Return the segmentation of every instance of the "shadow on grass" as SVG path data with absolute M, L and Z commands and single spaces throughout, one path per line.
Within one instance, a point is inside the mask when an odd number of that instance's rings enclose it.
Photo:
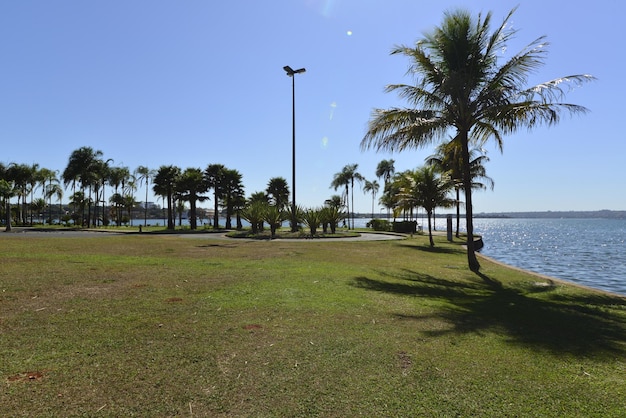
M 453 248 L 449 247 L 443 247 L 436 245 L 432 248 L 426 241 L 424 244 L 406 243 L 402 242 L 397 245 L 402 247 L 417 250 L 431 253 L 450 254 L 465 253 L 462 249 Z
M 448 280 L 412 271 L 404 271 L 394 275 L 387 275 L 387 279 L 373 279 L 366 277 L 354 278 L 354 285 L 361 288 L 401 295 L 426 297 L 443 301 L 439 316 L 450 323 L 451 327 L 445 330 L 435 330 L 427 332 L 431 337 L 448 334 L 480 333 L 489 331 L 501 333 L 512 343 L 550 351 L 556 353 L 570 353 L 577 356 L 594 355 L 626 355 L 626 302 L 624 298 L 594 293 L 564 296 L 554 292 L 555 287 L 548 286 L 539 292 L 532 288 L 522 290 L 504 287 L 498 280 L 481 274 L 477 276 L 480 280 L 463 282 Z M 404 319 L 422 320 L 420 316 L 401 314 Z

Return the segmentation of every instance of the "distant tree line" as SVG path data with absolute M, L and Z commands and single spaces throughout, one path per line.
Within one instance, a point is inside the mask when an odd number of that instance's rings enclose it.
M 142 216 L 146 226 L 149 218 L 166 217 L 167 229 L 174 229 L 177 214 L 180 226 L 183 213 L 188 214 L 189 229 L 198 229 L 198 219 L 206 218 L 208 225 L 214 228 L 241 229 L 243 219 L 249 222 L 253 233 L 261 232 L 267 224 L 273 236 L 281 224 L 291 217 L 289 185 L 283 177 L 270 178 L 264 191 L 255 192 L 246 197 L 241 172 L 219 164 L 210 164 L 205 168 L 181 168 L 174 165 L 164 165 L 155 170 L 142 165 L 132 171 L 127 167 L 114 165 L 112 159 L 105 158 L 102 151 L 86 146 L 72 152 L 63 171 L 42 168 L 37 164 L 0 164 L 0 194 L 4 224 L 10 228 L 10 220 L 19 225 L 32 225 L 37 222 L 54 223 L 90 227 L 128 224 L 135 217 Z M 376 177 L 384 182 L 384 191 L 378 202 L 396 217 L 404 219 L 417 219 L 417 208 L 423 207 L 430 218 L 437 206 L 446 207 L 456 202 L 447 195 L 459 181 L 446 165 L 445 149 L 439 157 L 432 157 L 427 167 L 395 174 L 394 160 L 381 160 L 376 171 Z M 357 171 L 359 164 L 349 164 L 334 175 L 330 187 L 341 191 L 341 195 L 333 195 L 318 207 L 310 208 L 297 207 L 296 219 L 299 225 L 307 227 L 312 236 L 319 230 L 334 233 L 341 222 L 347 218 L 347 228 L 354 228 L 354 186 L 361 183 L 363 192 L 372 195 L 372 218 L 375 217 L 376 198 L 381 186 L 377 180 L 368 180 Z M 212 219 L 208 218 L 197 203 L 212 200 Z M 148 203 L 150 190 L 163 201 L 162 208 Z M 136 199 L 140 194 L 144 197 L 143 202 Z M 62 204 L 67 192 L 67 204 Z M 220 225 L 220 219 L 225 219 L 225 225 Z

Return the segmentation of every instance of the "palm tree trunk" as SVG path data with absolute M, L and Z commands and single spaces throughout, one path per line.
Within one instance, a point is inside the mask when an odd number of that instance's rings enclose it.
M 459 238 L 460 214 L 460 187 L 457 186 L 456 189 L 456 238 Z
M 468 131 L 466 130 L 460 133 L 462 148 L 463 176 L 464 193 L 466 198 L 466 217 L 467 239 L 466 245 L 467 251 L 468 265 L 471 271 L 478 272 L 480 268 L 480 265 L 475 254 L 473 230 L 473 221 L 472 194 L 472 186 L 469 155 L 468 135 Z
M 147 176 L 146 178 L 146 194 L 144 212 L 144 227 L 148 226 L 147 225 L 147 212 L 148 210 L 147 203 L 149 187 L 149 180 Z
M 218 195 L 217 190 L 215 190 L 214 197 L 214 210 L 213 225 L 213 229 L 218 229 L 219 227 L 219 216 L 218 209 L 219 211 L 218 199 Z
M 430 247 L 434 247 L 434 242 L 432 233 L 431 220 L 431 212 L 427 212 L 428 222 L 429 235 L 429 239 Z

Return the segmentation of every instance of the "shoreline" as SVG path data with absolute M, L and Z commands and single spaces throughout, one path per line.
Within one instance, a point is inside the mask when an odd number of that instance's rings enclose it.
M 517 267 L 500 261 L 480 253 L 481 252 L 476 252 L 477 256 L 500 266 L 528 274 L 537 278 L 551 282 L 558 283 L 562 285 L 572 286 L 589 291 L 602 294 L 613 297 L 623 298 L 626 303 L 626 296 L 619 293 L 611 292 L 607 290 L 595 288 L 568 280 L 554 277 Z

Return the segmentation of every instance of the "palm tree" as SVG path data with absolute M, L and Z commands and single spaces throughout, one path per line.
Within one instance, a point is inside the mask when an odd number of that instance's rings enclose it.
M 181 175 L 176 185 L 177 191 L 180 196 L 180 200 L 189 202 L 190 208 L 189 218 L 190 224 L 190 229 L 195 230 L 197 229 L 197 201 L 204 201 L 207 197 L 201 195 L 208 190 L 208 184 L 200 168 L 187 168 Z
M 439 175 L 434 166 L 425 166 L 412 171 L 405 173 L 409 189 L 401 190 L 401 194 L 411 201 L 417 206 L 424 208 L 427 214 L 430 246 L 433 247 L 434 243 L 432 233 L 432 224 L 431 220 L 436 207 L 450 207 L 454 201 L 448 198 L 448 194 L 451 189 L 453 184 L 447 175 Z
M 456 195 L 456 237 L 459 238 L 460 216 L 460 207 L 461 203 L 460 196 L 460 192 L 463 187 L 462 174 L 462 170 L 461 147 L 460 142 L 453 139 L 451 142 L 441 144 L 437 147 L 436 154 L 427 157 L 426 164 L 435 166 L 439 171 L 448 173 L 453 183 Z M 479 189 L 483 190 L 488 187 L 478 180 L 484 180 L 490 187 L 493 191 L 494 185 L 493 180 L 486 175 L 486 171 L 484 163 L 489 161 L 489 158 L 478 149 L 473 148 L 469 150 L 470 166 L 470 170 L 473 190 Z
M 383 192 L 386 191 L 395 172 L 395 165 L 394 167 L 395 162 L 392 158 L 388 160 L 381 160 L 377 166 L 376 173 L 376 177 L 383 180 Z M 390 207 L 386 206 L 388 211 L 387 216 L 389 219 L 389 213 Z
M 52 206 L 52 197 L 56 197 L 59 203 L 59 224 L 61 224 L 61 218 L 63 214 L 62 201 L 63 194 L 64 192 L 62 187 L 58 184 L 52 183 L 46 190 L 46 197 L 50 199 L 49 205 Z M 52 223 L 51 216 L 52 211 L 50 214 L 50 223 Z
M 232 229 L 231 217 L 234 213 L 237 203 L 241 201 L 240 197 L 244 196 L 243 190 L 244 190 L 242 182 L 242 175 L 236 169 L 223 169 L 222 188 L 223 193 L 222 197 L 226 211 L 226 229 Z
M 14 196 L 17 196 L 17 209 L 18 211 L 17 218 L 20 224 L 26 224 L 26 213 L 25 209 L 26 201 L 26 197 L 28 194 L 28 189 L 30 174 L 30 165 L 11 163 L 6 169 L 5 175 L 7 180 L 12 186 Z
M 44 198 L 36 198 L 30 203 L 31 217 L 31 226 L 32 224 L 33 213 L 37 214 L 37 216 L 38 220 L 40 216 L 43 216 L 44 223 L 45 221 L 45 214 L 44 214 L 46 206 L 47 206 L 46 202 Z
M 251 230 L 252 234 L 256 234 L 263 229 L 263 224 L 266 212 L 269 205 L 270 204 L 266 201 L 258 199 L 256 200 L 249 199 L 246 206 L 241 210 L 241 216 L 248 221 L 251 225 Z M 264 196 L 266 195 L 261 192 Z
M 108 183 L 114 190 L 114 195 L 117 195 L 115 200 L 109 200 L 117 202 L 116 207 L 117 209 L 115 213 L 116 222 L 117 226 L 121 225 L 122 217 L 122 211 L 124 206 L 123 202 L 126 194 L 126 186 L 131 176 L 129 168 L 124 166 L 120 166 L 116 167 L 110 167 L 108 170 Z
M 273 204 L 281 209 L 285 209 L 289 203 L 289 198 L 290 192 L 287 180 L 282 177 L 274 177 L 269 180 L 266 190 L 266 192 L 270 200 Z
M 442 23 L 413 46 L 396 46 L 391 54 L 403 54 L 411 60 L 410 73 L 416 76 L 416 85 L 389 85 L 387 92 L 399 92 L 399 96 L 409 101 L 411 108 L 375 109 L 361 144 L 361 148 L 389 151 L 400 151 L 424 146 L 446 138 L 451 128 L 460 142 L 463 165 L 463 184 L 466 200 L 467 244 L 467 257 L 470 270 L 478 271 L 480 266 L 475 253 L 473 229 L 472 191 L 469 153 L 470 139 L 482 143 L 493 137 L 500 148 L 503 135 L 512 133 L 524 128 L 557 124 L 563 111 L 573 114 L 584 113 L 588 110 L 580 106 L 561 102 L 565 95 L 564 86 L 571 83 L 578 84 L 594 79 L 588 75 L 573 75 L 552 80 L 529 88 L 526 86 L 530 73 L 543 64 L 546 52 L 546 41 L 542 36 L 499 66 L 498 57 L 517 32 L 508 28 L 515 8 L 491 34 L 491 13 L 474 19 L 469 12 L 461 10 L 446 13 Z
M 205 170 L 204 174 L 210 189 L 213 189 L 214 193 L 214 203 L 213 226 L 214 230 L 219 228 L 219 201 L 222 197 L 223 192 L 222 188 L 222 184 L 224 175 L 224 171 L 226 170 L 225 166 L 221 164 L 210 164 Z
M 150 180 L 154 175 L 154 171 L 145 166 L 141 165 L 135 171 L 135 175 L 141 186 L 144 182 L 146 187 L 145 191 L 144 212 L 144 226 L 147 226 L 148 197 L 148 195 Z
M 80 182 L 80 191 L 84 194 L 86 187 L 92 187 L 96 180 L 95 172 L 97 172 L 97 166 L 103 153 L 99 150 L 94 151 L 92 147 L 82 147 L 72 152 L 70 156 L 68 163 L 62 175 L 65 187 L 71 182 L 73 185 L 73 192 L 76 193 L 75 188 L 76 181 Z M 88 202 L 82 206 L 81 219 L 84 220 L 85 216 L 84 212 L 85 206 L 88 206 L 87 227 L 89 223 L 91 205 L 89 204 L 91 200 L 90 197 L 84 197 L 83 202 Z
M 42 194 L 44 199 L 48 199 L 48 203 L 49 211 L 47 219 L 50 224 L 52 223 L 52 197 L 54 193 L 52 190 L 54 185 L 58 185 L 59 181 L 57 176 L 59 172 L 54 170 L 43 168 L 39 170 L 39 177 L 41 182 L 42 190 Z
M 13 184 L 8 181 L 4 178 L 0 178 L 0 197 L 2 197 L 2 203 L 4 208 L 5 222 L 5 227 L 7 232 L 11 231 L 11 208 L 10 199 L 15 195 L 15 190 Z
M 173 230 L 175 227 L 173 213 L 173 198 L 176 187 L 176 184 L 181 173 L 180 168 L 172 165 L 168 166 L 161 166 L 158 170 L 154 178 L 153 185 L 153 190 L 156 195 L 165 197 L 163 198 L 167 200 L 167 210 L 168 218 L 167 229 Z
M 371 181 L 365 180 L 363 188 L 364 193 L 372 193 L 372 219 L 374 219 L 374 215 L 375 209 L 374 211 L 375 203 L 375 197 L 379 190 L 379 185 L 377 181 L 375 180 Z
M 352 229 L 354 229 L 354 201 L 353 197 L 354 185 L 355 180 L 360 181 L 364 180 L 363 176 L 357 172 L 358 164 L 351 164 L 344 166 L 341 172 L 335 174 L 331 183 L 331 186 L 336 190 L 341 187 L 345 187 L 345 200 L 348 213 L 352 215 Z M 350 189 L 351 191 L 351 204 L 347 205 Z

